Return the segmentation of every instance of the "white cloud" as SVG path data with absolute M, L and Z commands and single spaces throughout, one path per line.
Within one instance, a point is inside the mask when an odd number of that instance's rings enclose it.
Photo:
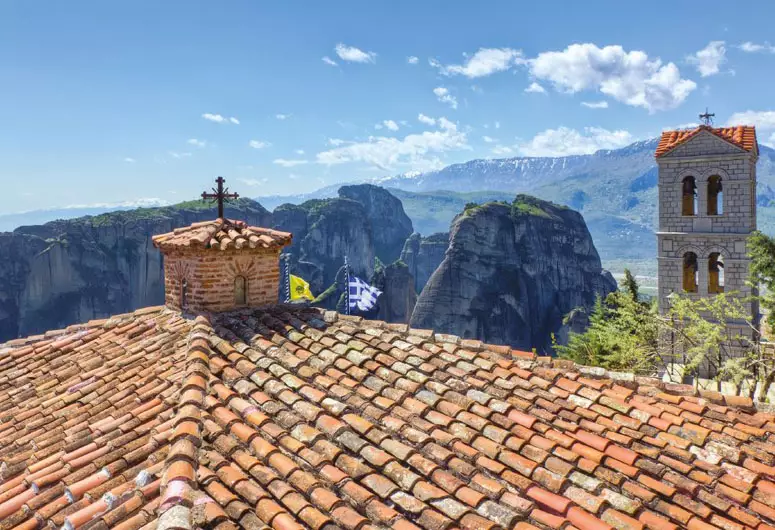
M 133 158 L 129 157 L 126 157 L 122 160 L 127 163 L 134 163 L 137 161 Z
M 510 147 L 501 145 L 499 144 L 492 148 L 491 151 L 494 155 L 498 156 L 511 155 L 514 153 L 514 149 Z
M 450 65 L 446 66 L 442 65 L 436 60 L 431 60 L 431 65 L 439 69 L 442 74 L 447 75 L 462 75 L 469 78 L 477 78 L 486 76 L 507 70 L 518 64 L 524 64 L 523 53 L 519 50 L 504 48 L 481 48 L 472 55 L 465 55 L 466 59 L 462 65 Z
M 540 94 L 546 93 L 546 91 L 544 87 L 538 83 L 536 82 L 532 82 L 524 91 L 524 92 L 529 93 L 542 93 Z
M 418 116 L 418 121 L 426 125 L 434 126 L 436 124 L 436 120 L 421 113 Z
M 327 65 L 337 67 L 338 65 L 338 63 L 333 60 L 329 57 L 328 56 L 324 56 L 321 60 Z
M 252 178 L 238 178 L 237 180 L 248 186 L 254 187 L 263 184 L 264 184 L 269 181 L 268 180 L 267 178 L 258 179 Z
M 775 54 L 775 47 L 768 42 L 764 42 L 763 44 L 759 44 L 748 41 L 741 44 L 739 47 L 742 51 L 749 53 L 757 53 L 762 52 L 767 53 L 771 53 Z
M 721 65 L 727 61 L 726 56 L 726 49 L 724 41 L 711 41 L 706 47 L 687 58 L 688 62 L 695 65 L 698 71 L 702 77 L 708 77 L 719 73 Z
M 293 167 L 307 164 L 308 160 L 301 159 L 293 160 L 278 158 L 273 161 L 274 164 L 279 165 L 283 167 Z
M 495 129 L 499 129 L 501 125 L 499 121 L 495 121 L 494 124 Z
M 61 207 L 64 209 L 101 208 L 141 208 L 167 206 L 171 204 L 168 200 L 154 197 L 150 197 L 118 202 L 107 202 L 83 204 L 71 204 Z M 170 193 L 175 194 L 174 190 L 169 192 Z M 28 213 L 26 212 L 18 212 L 21 213 Z
M 235 117 L 225 117 L 222 115 L 209 113 L 205 113 L 200 116 L 209 121 L 220 123 L 225 123 L 240 124 L 239 120 Z
M 674 63 L 663 64 L 659 58 L 651 59 L 643 51 L 626 52 L 620 45 L 600 47 L 590 43 L 569 45 L 564 51 L 543 52 L 529 62 L 531 76 L 551 82 L 556 90 L 572 93 L 588 90 L 596 90 L 628 105 L 646 108 L 651 112 L 675 108 L 680 105 L 697 86 L 695 82 L 681 78 L 679 70 Z
M 399 130 L 399 127 L 397 123 L 393 120 L 382 120 L 384 121 L 375 125 L 375 129 L 379 130 L 383 128 L 383 127 L 389 129 L 387 130 L 395 131 Z
M 193 138 L 187 140 L 187 144 L 192 145 L 199 148 L 202 148 L 206 146 L 206 141 L 200 140 Z
M 775 111 L 752 111 L 747 111 L 735 113 L 727 120 L 727 125 L 753 125 L 763 130 L 775 129 Z
M 443 87 L 436 87 L 433 91 L 439 101 L 443 103 L 449 104 L 453 109 L 457 109 L 458 103 L 456 97 L 452 96 L 447 88 Z
M 529 141 L 516 145 L 520 154 L 527 156 L 560 156 L 590 154 L 601 149 L 614 149 L 623 147 L 633 142 L 633 137 L 628 131 L 622 130 L 610 131 L 606 129 L 595 127 L 587 127 L 580 131 L 562 126 L 556 129 L 548 129 L 539 133 Z
M 192 156 L 192 153 L 188 152 L 179 152 L 169 151 L 169 155 L 173 158 L 178 159 L 190 157 Z
M 275 115 L 275 117 L 276 119 L 282 121 L 289 119 L 292 115 L 291 114 L 287 114 L 279 113 Z
M 372 63 L 376 62 L 376 53 L 370 51 L 366 52 L 356 47 L 348 46 L 340 43 L 335 46 L 335 51 L 338 57 L 344 61 L 360 63 Z
M 305 153 L 306 152 L 302 149 L 296 149 L 294 152 L 299 155 L 304 155 Z
M 249 145 L 251 148 L 258 149 L 263 149 L 268 147 L 271 146 L 271 143 L 263 141 L 257 140 L 250 140 Z
M 493 138 L 485 135 L 485 136 L 482 137 L 482 140 L 487 143 L 494 143 L 497 141 Z
M 437 120 L 438 130 L 411 134 L 401 138 L 377 136 L 369 137 L 367 141 L 349 143 L 317 154 L 317 163 L 325 165 L 335 165 L 354 162 L 362 162 L 384 170 L 388 170 L 402 164 L 411 166 L 416 169 L 438 166 L 442 162 L 434 155 L 453 150 L 470 149 L 465 133 L 460 131 L 455 123 L 443 117 Z
M 413 65 L 414 65 L 418 64 L 419 60 L 420 59 L 416 56 L 410 56 L 408 57 L 407 58 L 407 63 Z
M 328 144 L 332 146 L 337 147 L 343 145 L 347 143 L 345 140 L 337 138 L 329 138 L 327 141 Z
M 676 126 L 667 126 L 662 129 L 663 133 L 665 131 L 679 130 L 686 129 L 693 129 L 695 128 L 700 124 L 696 122 L 688 122 L 686 123 L 680 124 Z
M 589 102 L 583 101 L 585 102 L 581 102 L 581 105 L 592 109 L 604 109 L 609 107 L 608 102 L 606 101 Z
M 772 133 L 767 141 L 763 142 L 762 143 L 768 147 L 773 148 L 775 149 L 775 132 L 773 133 Z

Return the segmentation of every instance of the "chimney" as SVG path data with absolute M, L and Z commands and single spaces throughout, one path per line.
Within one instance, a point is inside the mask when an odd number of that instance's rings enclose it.
M 165 302 L 168 307 L 188 312 L 220 312 L 248 306 L 259 306 L 277 303 L 280 278 L 279 256 L 283 248 L 291 244 L 292 234 L 264 228 L 248 226 L 245 222 L 220 219 L 196 223 L 152 238 L 154 246 L 160 250 L 164 258 L 165 288 Z

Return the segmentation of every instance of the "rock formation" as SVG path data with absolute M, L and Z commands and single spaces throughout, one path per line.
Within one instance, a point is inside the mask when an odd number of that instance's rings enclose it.
M 398 258 L 405 241 L 412 232 L 411 222 L 404 212 L 401 202 L 384 189 L 368 184 L 341 187 L 339 191 L 340 197 L 310 200 L 299 205 L 285 204 L 277 207 L 273 213 L 273 227 L 294 233 L 294 243 L 290 248 L 292 273 L 301 275 L 310 282 L 313 292 L 317 294 L 332 287 L 339 269 L 343 266 L 344 256 L 348 257 L 351 272 L 365 279 L 370 278 L 374 271 L 374 258 L 378 257 L 384 262 L 392 262 Z
M 378 287 L 383 293 L 378 299 L 378 306 L 373 318 L 396 323 L 408 323 L 411 316 L 417 300 L 417 294 L 415 290 L 415 281 L 406 264 L 398 260 L 386 266 L 378 266 L 371 280 L 372 285 Z
M 443 259 L 449 243 L 449 233 L 436 233 L 424 238 L 416 231 L 405 242 L 400 260 L 407 265 L 409 273 L 414 277 L 415 292 L 420 293 L 431 276 Z
M 348 199 L 329 199 L 308 201 L 299 206 L 283 205 L 277 208 L 274 213 L 274 228 L 294 233 L 294 243 L 290 248 L 292 273 L 303 276 L 310 284 L 313 292 L 318 294 L 334 282 L 337 272 L 343 265 L 345 256 L 347 256 L 351 269 L 356 274 L 367 278 L 373 273 L 375 252 L 372 236 L 372 226 L 365 209 L 361 203 Z
M 151 236 L 202 220 L 211 219 L 217 215 L 214 209 L 193 203 L 175 207 L 152 208 L 106 214 L 65 221 L 55 221 L 38 226 L 20 227 L 13 232 L 0 235 L 0 340 L 5 340 L 92 319 L 129 311 L 142 306 L 163 304 L 163 272 L 161 256 L 151 243 Z M 225 212 L 227 217 L 245 219 L 248 223 L 267 226 L 271 221 L 271 214 L 255 201 L 244 199 L 228 205 Z
M 451 226 L 449 247 L 442 262 L 433 274 L 419 297 L 410 322 L 413 327 L 427 328 L 523 349 L 537 348 L 541 352 L 551 352 L 552 335 L 561 330 L 563 317 L 576 307 L 591 307 L 597 295 L 604 295 L 617 288 L 613 277 L 601 268 L 601 262 L 583 218 L 578 212 L 521 194 L 512 204 L 494 203 L 470 208 L 456 217 Z
M 385 263 L 390 263 L 399 258 L 405 241 L 413 233 L 412 222 L 405 212 L 401 201 L 383 188 L 368 184 L 344 186 L 339 189 L 339 197 L 356 201 L 365 207 L 367 217 L 371 223 L 375 254 Z

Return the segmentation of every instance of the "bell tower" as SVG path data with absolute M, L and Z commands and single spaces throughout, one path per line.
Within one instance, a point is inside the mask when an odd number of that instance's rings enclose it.
M 756 228 L 756 166 L 758 151 L 755 128 L 751 126 L 716 128 L 709 125 L 710 114 L 705 113 L 706 124 L 687 130 L 668 131 L 663 133 L 655 153 L 658 169 L 659 208 L 658 245 L 658 300 L 660 313 L 669 311 L 670 295 L 674 293 L 695 298 L 714 296 L 722 292 L 737 292 L 742 298 L 753 294 L 747 283 L 749 275 L 749 259 L 747 255 L 747 238 Z M 751 336 L 751 330 L 743 323 L 728 326 L 731 335 Z M 752 322 L 758 322 L 758 306 L 752 302 L 747 302 Z

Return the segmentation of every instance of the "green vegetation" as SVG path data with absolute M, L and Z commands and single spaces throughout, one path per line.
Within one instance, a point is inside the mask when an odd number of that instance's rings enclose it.
M 701 374 L 711 372 L 719 390 L 723 381 L 733 384 L 739 394 L 746 391 L 752 398 L 759 383 L 759 400 L 766 399 L 768 390 L 775 381 L 775 359 L 770 344 L 758 341 L 757 323 L 752 321 L 748 303 L 757 300 L 768 313 L 768 324 L 773 327 L 775 302 L 775 239 L 756 231 L 749 239 L 749 254 L 751 258 L 751 282 L 754 287 L 765 286 L 766 295 L 746 298 L 735 292 L 723 293 L 695 299 L 687 296 L 671 295 L 669 311 L 661 316 L 658 312 L 655 301 L 646 301 L 634 276 L 626 269 L 618 291 L 610 294 L 603 300 L 598 299 L 589 318 L 590 324 L 584 333 L 571 333 L 567 346 L 555 345 L 559 355 L 584 365 L 599 366 L 607 369 L 647 374 L 669 373 L 674 379 L 697 381 Z M 730 330 L 743 328 L 730 336 Z
M 590 324 L 583 334 L 571 333 L 567 346 L 557 345 L 555 347 L 560 357 L 570 359 L 582 365 L 597 366 L 616 371 L 623 371 L 639 373 L 653 373 L 659 366 L 657 312 L 655 302 L 642 302 L 637 282 L 629 270 L 625 270 L 625 277 L 619 290 L 609 294 L 604 300 L 598 298 L 589 318 Z
M 442 232 L 447 233 L 454 217 L 469 208 L 495 201 L 511 201 L 514 197 L 514 193 L 490 191 L 463 193 L 448 191 L 419 192 L 411 192 L 393 188 L 388 188 L 389 192 L 401 200 L 405 212 L 411 218 L 414 230 L 424 235 Z
M 766 290 L 760 298 L 760 304 L 767 314 L 767 323 L 772 331 L 775 327 L 775 239 L 757 230 L 749 237 L 749 256 L 752 260 L 750 268 L 751 281 L 754 286 L 763 286 Z
M 337 289 L 337 282 L 334 282 L 324 291 L 317 296 L 311 303 L 314 304 L 320 304 L 326 301 L 330 297 L 336 293 Z
M 511 204 L 512 208 L 512 213 L 516 215 L 531 215 L 550 219 L 556 217 L 556 213 L 551 210 L 567 210 L 569 209 L 565 206 L 542 200 L 532 196 L 523 194 L 518 194 Z

